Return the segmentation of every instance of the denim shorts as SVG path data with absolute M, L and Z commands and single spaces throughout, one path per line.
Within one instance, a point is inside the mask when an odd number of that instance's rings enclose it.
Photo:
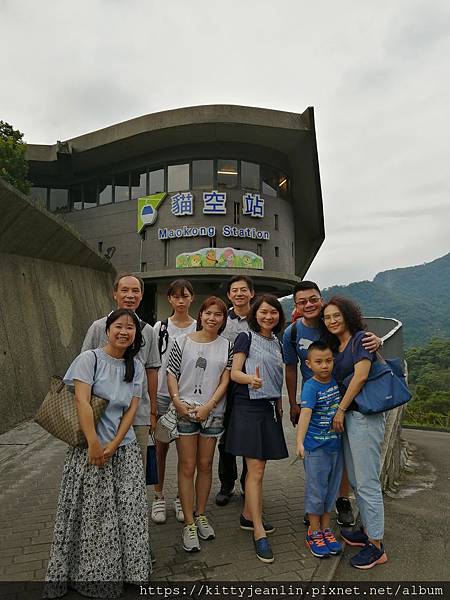
M 305 504 L 304 508 L 305 512 L 315 515 L 322 515 L 329 512 L 333 509 L 343 472 L 343 452 L 340 450 L 333 452 L 327 452 L 320 447 L 312 451 L 305 450 L 304 466 L 305 470 Z
M 177 425 L 178 434 L 181 436 L 190 436 L 199 434 L 201 436 L 219 438 L 222 434 L 224 430 L 223 422 L 225 416 L 221 416 L 213 417 L 211 422 L 208 427 L 202 427 L 202 423 L 185 419 L 179 419 Z
M 166 413 L 168 411 L 169 405 L 171 401 L 170 397 L 161 396 L 157 395 L 157 416 L 160 417 Z

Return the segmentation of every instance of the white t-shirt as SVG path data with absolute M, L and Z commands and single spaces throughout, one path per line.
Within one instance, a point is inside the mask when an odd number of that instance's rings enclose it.
M 184 335 L 174 341 L 169 358 L 167 370 L 177 378 L 178 382 L 180 400 L 190 402 L 194 401 L 201 404 L 206 404 L 218 387 L 222 374 L 225 369 L 231 370 L 232 362 L 232 344 L 226 339 L 219 335 L 214 341 L 205 343 L 193 341 L 189 335 Z M 211 413 L 215 416 L 220 416 L 224 414 L 225 408 L 225 394 Z
M 162 349 L 165 352 L 161 355 L 161 367 L 158 373 L 158 386 L 157 395 L 168 398 L 170 397 L 167 385 L 167 369 L 169 358 L 175 339 L 179 338 L 181 335 L 190 333 L 196 331 L 196 321 L 194 320 L 191 324 L 184 328 L 180 328 L 173 324 L 171 318 L 169 318 L 167 328 L 168 337 L 167 348 L 164 350 L 164 345 Z M 159 335 L 161 327 L 161 321 L 155 322 L 154 329 L 158 342 L 159 340 Z

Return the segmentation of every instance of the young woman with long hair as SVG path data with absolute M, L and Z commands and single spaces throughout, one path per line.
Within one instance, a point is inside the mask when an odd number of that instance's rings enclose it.
M 176 441 L 178 456 L 178 488 L 185 521 L 182 537 L 183 548 L 188 552 L 200 551 L 199 539 L 208 540 L 215 538 L 215 533 L 205 514 L 206 506 L 211 488 L 213 456 L 217 440 L 223 433 L 223 422 L 225 407 L 225 394 L 229 382 L 232 359 L 232 351 L 230 342 L 220 335 L 225 327 L 227 319 L 227 310 L 223 300 L 213 296 L 206 299 L 200 308 L 197 320 L 197 331 L 180 337 L 174 343 L 167 368 L 168 390 L 179 417 L 177 428 L 179 436 Z

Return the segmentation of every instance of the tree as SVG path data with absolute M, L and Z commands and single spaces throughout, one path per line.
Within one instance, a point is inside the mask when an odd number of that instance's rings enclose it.
M 10 124 L 0 120 L 0 176 L 23 193 L 28 194 L 31 183 L 27 180 L 28 166 L 25 156 L 26 148 L 26 144 L 23 140 L 23 135 L 19 130 L 15 130 Z

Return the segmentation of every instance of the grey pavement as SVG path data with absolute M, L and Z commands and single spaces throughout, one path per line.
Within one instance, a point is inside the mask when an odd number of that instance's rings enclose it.
M 305 547 L 303 518 L 303 498 L 304 484 L 303 467 L 300 462 L 290 465 L 294 454 L 294 431 L 286 415 L 284 423 L 286 437 L 291 456 L 288 460 L 268 461 L 264 484 L 264 514 L 277 528 L 270 538 L 276 561 L 270 565 L 260 562 L 255 555 L 251 533 L 240 529 L 238 520 L 242 505 L 240 494 L 236 494 L 227 507 L 217 507 L 213 501 L 218 488 L 216 451 L 213 485 L 207 512 L 216 530 L 216 540 L 202 542 L 202 551 L 193 555 L 187 554 L 181 547 L 181 524 L 176 522 L 172 507 L 176 491 L 176 450 L 174 446 L 170 448 L 168 459 L 166 494 L 168 502 L 168 520 L 162 525 L 151 524 L 152 545 L 157 557 L 152 580 L 173 582 L 196 580 L 219 581 L 301 581 L 330 581 L 338 564 L 338 558 L 322 560 L 313 557 Z M 33 422 L 27 422 L 0 437 L 0 581 L 41 581 L 45 575 L 53 528 L 55 511 L 66 446 L 49 435 Z M 150 503 L 152 498 L 151 488 L 148 488 Z

